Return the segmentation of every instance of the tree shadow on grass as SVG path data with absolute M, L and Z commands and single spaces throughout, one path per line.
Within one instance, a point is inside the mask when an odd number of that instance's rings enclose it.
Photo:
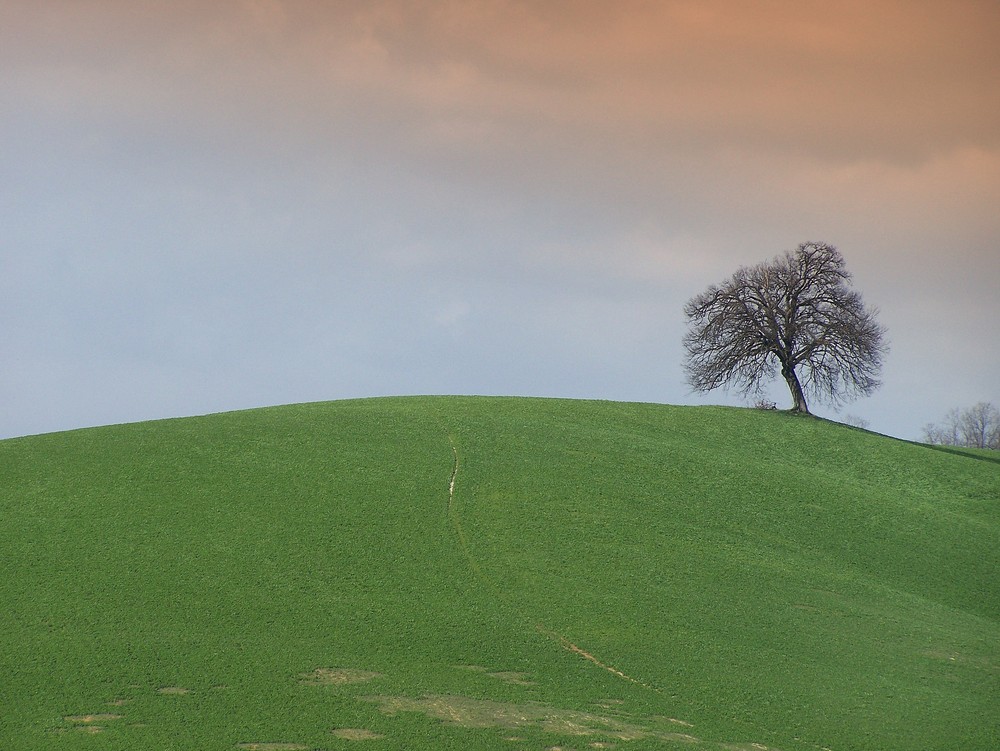
M 1000 464 L 1000 452 L 988 449 L 974 449 L 961 447 L 922 443 L 914 442 L 914 445 L 922 446 L 937 451 L 993 463 Z
M 1000 451 L 988 449 L 979 449 L 939 444 L 933 444 L 897 438 L 861 427 L 839 422 L 835 420 L 814 415 L 806 415 L 785 410 L 779 410 L 779 412 L 800 417 L 811 417 L 815 419 L 855 431 L 883 437 L 895 440 L 900 440 L 910 445 L 959 456 L 997 464 L 1000 464 Z

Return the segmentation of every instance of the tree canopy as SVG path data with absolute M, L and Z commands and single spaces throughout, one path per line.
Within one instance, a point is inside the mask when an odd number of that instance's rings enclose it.
M 877 310 L 866 306 L 859 292 L 850 288 L 851 276 L 838 249 L 825 243 L 808 242 L 765 263 L 738 269 L 730 278 L 689 300 L 683 309 L 690 325 L 683 341 L 686 352 L 685 370 L 689 384 L 698 392 L 731 385 L 745 394 L 761 391 L 762 385 L 780 372 L 791 393 L 794 411 L 809 413 L 805 393 L 836 403 L 873 393 L 881 384 L 878 378 L 887 348 L 884 328 L 877 322 Z

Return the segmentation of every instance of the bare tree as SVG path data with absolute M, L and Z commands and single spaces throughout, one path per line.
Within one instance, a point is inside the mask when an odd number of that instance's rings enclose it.
M 940 424 L 929 424 L 924 427 L 924 440 L 930 443 L 977 448 L 1000 449 L 1000 410 L 989 402 L 980 402 L 966 410 L 951 409 Z
M 877 310 L 865 306 L 860 294 L 850 288 L 850 275 L 837 248 L 823 243 L 803 243 L 793 252 L 787 252 L 766 263 L 742 268 L 720 285 L 713 285 L 684 305 L 689 327 L 683 341 L 687 355 L 685 369 L 689 384 L 697 391 L 708 391 L 731 384 L 744 394 L 759 393 L 763 383 L 780 373 L 790 389 L 794 411 L 809 413 L 805 392 L 838 404 L 860 395 L 869 395 L 881 385 L 877 377 L 888 349 L 883 328 L 876 321 Z
M 870 426 L 870 422 L 862 417 L 854 414 L 846 414 L 842 421 L 843 424 L 859 428 L 864 430 L 868 430 Z
M 924 440 L 929 443 L 944 445 L 963 445 L 960 434 L 961 414 L 957 408 L 953 408 L 947 414 L 940 424 L 930 423 L 924 426 Z

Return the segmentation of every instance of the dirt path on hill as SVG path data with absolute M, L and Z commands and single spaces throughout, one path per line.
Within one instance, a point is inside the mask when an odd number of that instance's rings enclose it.
M 455 530 L 459 543 L 471 569 L 493 591 L 498 599 L 505 599 L 498 587 L 484 572 L 470 551 L 465 533 L 455 503 L 455 487 L 460 468 L 459 452 L 451 433 L 446 431 L 453 458 L 453 465 L 448 485 L 447 513 Z M 562 648 L 577 655 L 621 679 L 658 693 L 663 693 L 660 689 L 638 680 L 610 665 L 603 662 L 562 635 L 546 628 L 538 622 L 535 627 L 538 632 L 558 642 Z M 515 610 L 524 613 L 515 604 Z

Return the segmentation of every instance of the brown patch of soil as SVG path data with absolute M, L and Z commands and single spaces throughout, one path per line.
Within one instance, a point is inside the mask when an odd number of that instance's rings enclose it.
M 124 715 L 108 713 L 98 713 L 93 714 L 70 716 L 63 717 L 63 721 L 73 724 L 83 724 L 87 725 L 98 722 L 104 722 L 114 720 L 121 719 Z
M 123 715 L 111 713 L 94 713 L 92 714 L 76 715 L 62 717 L 63 721 L 71 726 L 70 728 L 57 728 L 56 732 L 64 732 L 69 729 L 88 734 L 95 734 L 103 732 L 104 728 L 102 724 L 96 724 L 122 719 Z
M 346 740 L 355 741 L 371 740 L 383 738 L 384 736 L 367 729 L 357 728 L 334 728 L 331 732 L 335 737 Z
M 312 672 L 299 674 L 299 680 L 301 684 L 318 686 L 331 685 L 342 685 L 369 681 L 382 676 L 380 673 L 348 668 L 318 668 Z
M 520 704 L 446 695 L 431 695 L 418 698 L 391 696 L 364 697 L 366 701 L 378 703 L 383 714 L 393 715 L 399 712 L 418 712 L 450 724 L 475 728 L 499 727 L 508 729 L 531 728 L 562 735 L 596 735 L 626 741 L 648 738 L 677 741 L 698 742 L 695 737 L 676 733 L 665 733 L 636 722 L 594 713 L 563 709 L 535 702 Z

